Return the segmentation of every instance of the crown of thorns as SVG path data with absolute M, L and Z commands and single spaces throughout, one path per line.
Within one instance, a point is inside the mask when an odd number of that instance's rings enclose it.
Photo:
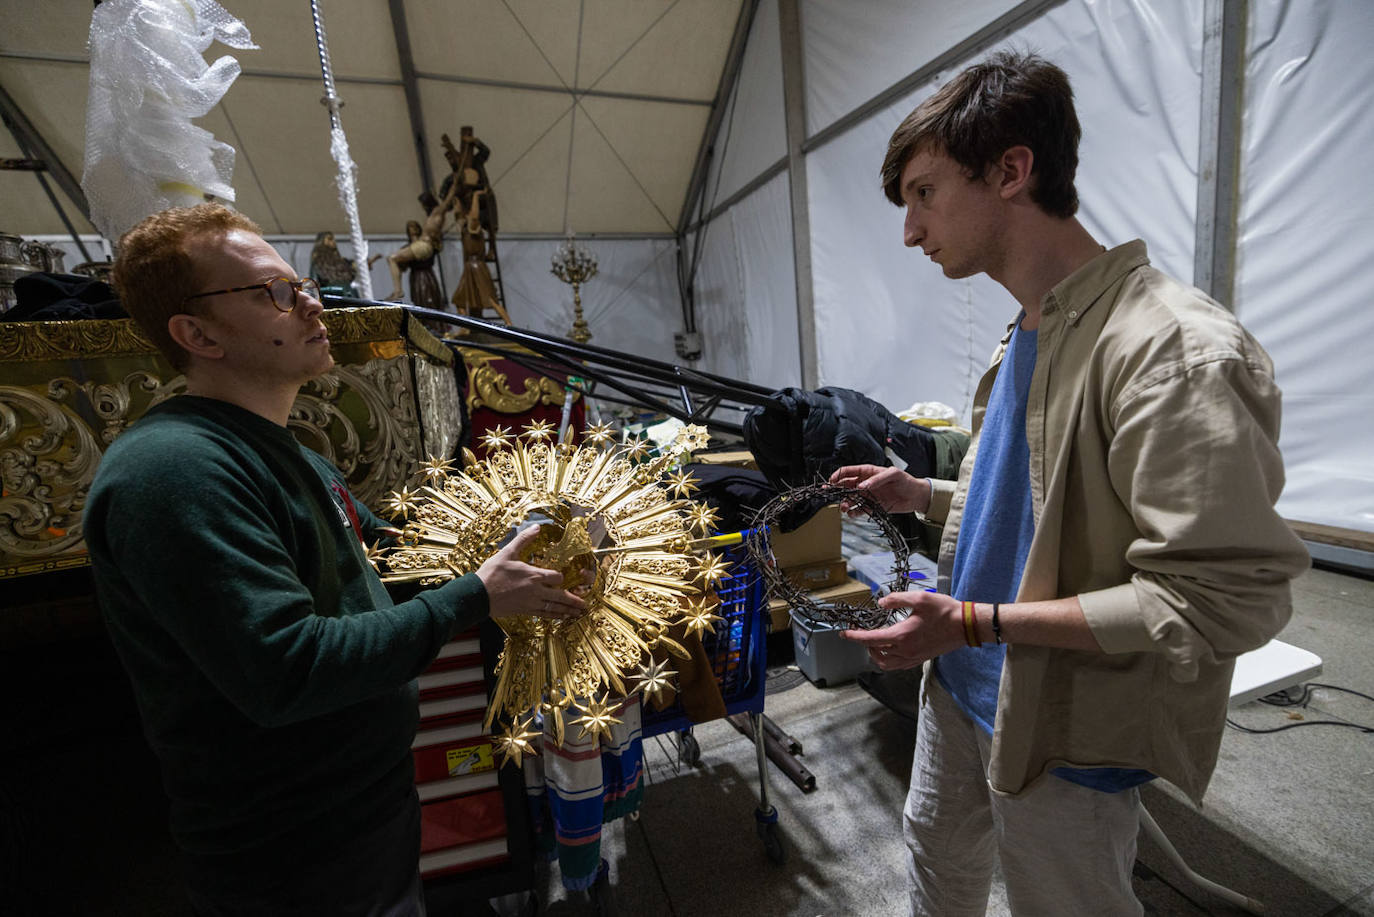
M 869 630 L 888 625 L 901 617 L 898 613 L 878 606 L 875 595 L 858 604 L 819 601 L 790 579 L 777 565 L 772 553 L 768 535 L 783 514 L 801 505 L 818 508 L 841 503 L 848 512 L 861 511 L 881 531 L 891 548 L 894 561 L 888 585 L 891 591 L 905 591 L 909 584 L 909 560 L 907 544 L 886 510 L 865 491 L 838 487 L 821 482 L 789 489 L 776 497 L 755 514 L 744 545 L 764 580 L 770 598 L 784 600 L 788 606 L 811 620 L 843 628 Z

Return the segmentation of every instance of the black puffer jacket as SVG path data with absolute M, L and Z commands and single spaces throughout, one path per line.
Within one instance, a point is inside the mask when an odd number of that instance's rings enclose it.
M 836 468 L 853 464 L 891 465 L 886 451 L 889 447 L 914 476 L 937 476 L 936 434 L 900 419 L 882 405 L 859 392 L 843 388 L 827 387 L 812 391 L 788 387 L 775 392 L 767 405 L 753 407 L 746 416 L 743 425 L 744 440 L 761 470 L 775 487 L 781 490 L 826 479 Z

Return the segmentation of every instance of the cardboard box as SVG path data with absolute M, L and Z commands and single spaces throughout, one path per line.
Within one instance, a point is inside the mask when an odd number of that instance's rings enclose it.
M 827 588 L 845 583 L 848 578 L 847 565 L 843 558 L 796 567 L 784 568 L 782 572 L 786 575 L 787 579 L 799 588 L 808 591 Z
M 847 578 L 842 584 L 812 591 L 808 594 L 815 602 L 844 602 L 854 604 L 861 602 L 871 595 L 871 590 L 867 584 L 852 578 Z M 791 623 L 788 604 L 784 599 L 774 599 L 769 601 L 769 612 L 772 632 L 778 632 L 789 628 Z
M 791 532 L 770 532 L 770 545 L 779 566 L 785 569 L 832 561 L 842 557 L 841 535 L 841 514 L 837 504 L 824 507 L 805 523 Z
M 757 471 L 757 465 L 752 453 L 747 450 L 734 450 L 699 453 L 692 453 L 692 461 L 697 463 L 740 467 Z

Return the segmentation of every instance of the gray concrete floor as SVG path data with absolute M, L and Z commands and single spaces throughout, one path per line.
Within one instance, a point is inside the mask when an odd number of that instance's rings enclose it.
M 609 824 L 602 839 L 616 911 L 620 915 L 897 915 L 906 913 L 904 857 L 900 821 L 914 739 L 914 726 L 853 683 L 820 689 L 781 670 L 773 683 L 799 682 L 767 697 L 766 713 L 804 746 L 803 764 L 816 775 L 816 790 L 804 794 L 770 765 L 770 798 L 776 806 L 788 859 L 780 866 L 768 860 L 755 829 L 758 775 L 753 744 L 723 721 L 696 729 L 702 755 L 698 767 L 679 766 L 672 745 L 647 739 L 648 788 L 639 819 Z M 1147 786 L 1142 799 L 1193 869 L 1265 903 L 1269 914 L 1299 917 L 1374 914 L 1374 736 L 1349 727 L 1314 726 L 1258 736 L 1227 728 L 1215 778 L 1200 810 L 1167 786 Z M 1281 638 L 1316 653 L 1325 661 L 1319 681 L 1374 695 L 1374 669 L 1368 662 L 1374 605 L 1374 581 L 1321 569 L 1309 571 L 1295 583 L 1295 616 Z M 1142 836 L 1134 885 L 1149 915 L 1226 915 L 1243 913 L 1189 884 L 1151 841 Z M 1374 725 L 1374 702 L 1319 688 L 1302 711 L 1253 702 L 1232 709 L 1232 719 L 1252 728 L 1270 728 L 1304 720 L 1336 719 Z M 537 873 L 543 913 L 555 916 L 599 913 L 586 894 L 564 892 L 555 865 Z M 987 913 L 1009 914 L 1000 886 L 995 884 Z M 499 913 L 516 913 L 521 900 L 495 901 Z

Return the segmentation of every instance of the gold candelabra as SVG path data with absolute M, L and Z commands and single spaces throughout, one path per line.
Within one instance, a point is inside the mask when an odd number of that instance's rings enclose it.
M 576 243 L 574 236 L 571 232 L 565 241 L 556 251 L 552 259 L 551 270 L 560 280 L 571 285 L 574 293 L 574 322 L 568 337 L 578 343 L 586 343 L 593 337 L 583 316 L 580 297 L 580 286 L 596 275 L 598 268 L 596 256 L 592 252 Z

